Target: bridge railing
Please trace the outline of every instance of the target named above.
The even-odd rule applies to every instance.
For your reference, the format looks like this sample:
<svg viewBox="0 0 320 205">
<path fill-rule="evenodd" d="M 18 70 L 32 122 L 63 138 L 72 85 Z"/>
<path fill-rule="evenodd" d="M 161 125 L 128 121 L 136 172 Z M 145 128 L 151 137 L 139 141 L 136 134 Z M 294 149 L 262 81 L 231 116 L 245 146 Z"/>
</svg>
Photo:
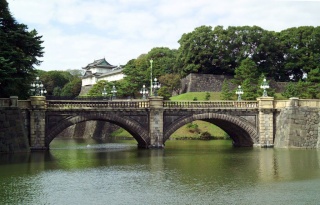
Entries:
<svg viewBox="0 0 320 205">
<path fill-rule="evenodd" d="M 298 99 L 297 102 L 298 102 L 296 106 L 301 107 L 315 107 L 320 108 L 320 100 L 318 99 Z M 280 109 L 288 107 L 290 107 L 290 100 L 275 100 L 274 103 L 274 108 L 276 109 Z"/>
<path fill-rule="evenodd" d="M 255 109 L 253 108 L 258 108 L 258 102 L 256 101 L 164 101 L 163 104 L 164 107 L 171 108 L 237 108 L 241 109 L 246 108 L 250 108 Z"/>
<path fill-rule="evenodd" d="M 10 99 L 8 98 L 0 98 L 0 107 L 9 107 L 10 105 Z"/>
<path fill-rule="evenodd" d="M 46 103 L 47 101 L 46 107 L 50 109 L 50 108 L 55 109 L 75 109 L 96 108 L 148 108 L 149 106 L 149 101 L 129 101 L 125 100 L 121 101 L 108 101 L 104 100 L 96 101 L 89 100 L 91 101 L 77 100 L 47 100 Z"/>
<path fill-rule="evenodd" d="M 315 107 L 320 108 L 320 100 L 314 99 L 299 99 L 299 106 L 304 107 Z"/>
</svg>

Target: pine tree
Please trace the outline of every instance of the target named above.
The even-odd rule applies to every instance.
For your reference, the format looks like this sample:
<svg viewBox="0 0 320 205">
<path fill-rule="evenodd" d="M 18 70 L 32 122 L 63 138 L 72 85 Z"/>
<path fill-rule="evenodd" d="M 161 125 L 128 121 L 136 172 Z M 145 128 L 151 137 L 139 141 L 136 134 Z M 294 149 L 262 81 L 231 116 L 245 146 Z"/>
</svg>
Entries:
<svg viewBox="0 0 320 205">
<path fill-rule="evenodd" d="M 224 100 L 232 100 L 233 98 L 234 93 L 231 91 L 229 83 L 225 78 L 222 85 L 221 95 L 220 93 L 221 97 L 221 99 Z"/>
<path fill-rule="evenodd" d="M 300 93 L 301 93 L 298 88 L 297 83 L 293 82 L 289 82 L 286 86 L 284 92 L 283 91 L 282 95 L 287 98 L 296 97 L 300 97 Z"/>
<path fill-rule="evenodd" d="M 247 100 L 256 100 L 257 97 L 259 97 L 258 92 L 258 88 L 257 84 L 250 79 L 245 79 L 242 84 L 241 86 L 243 90 L 244 94 L 243 92 L 242 99 Z"/>
<path fill-rule="evenodd" d="M 306 91 L 307 94 L 309 98 L 318 99 L 320 98 L 320 67 L 315 68 L 317 69 L 312 69 L 308 74 L 307 82 L 308 84 Z"/>
<path fill-rule="evenodd" d="M 254 62 L 254 61 L 249 58 L 247 58 L 241 62 L 240 66 L 236 68 L 235 73 L 234 79 L 234 83 L 236 83 L 242 87 L 244 93 L 241 97 L 245 100 L 256 100 L 257 97 L 259 97 L 259 93 L 258 93 L 260 88 L 259 81 L 259 74 L 257 66 Z"/>
<path fill-rule="evenodd" d="M 8 4 L 6 0 L 0 0 L 0 71 L 0 97 L 8 97 L 11 95 L 16 95 L 20 98 L 24 98 L 28 97 L 29 86 L 32 80 L 34 79 L 36 71 L 33 65 L 38 65 L 42 62 L 37 59 L 43 55 L 43 51 L 41 36 L 38 36 L 37 31 L 35 30 L 28 31 L 26 25 L 17 23 L 15 19 L 12 16 L 8 8 Z"/>
</svg>

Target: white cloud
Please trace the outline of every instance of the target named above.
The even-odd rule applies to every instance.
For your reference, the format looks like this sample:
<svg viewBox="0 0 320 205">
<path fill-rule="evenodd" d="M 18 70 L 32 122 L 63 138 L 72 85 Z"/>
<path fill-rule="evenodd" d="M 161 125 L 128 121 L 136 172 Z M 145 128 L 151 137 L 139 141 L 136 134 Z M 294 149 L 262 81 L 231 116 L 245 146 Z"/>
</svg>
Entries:
<svg viewBox="0 0 320 205">
<path fill-rule="evenodd" d="M 140 54 L 149 52 L 153 47 L 165 46 L 172 48 L 178 48 L 178 41 L 183 33 L 190 32 L 202 25 L 209 25 L 213 27 L 218 25 L 229 26 L 257 25 L 265 29 L 279 31 L 287 28 L 306 25 L 318 26 L 320 17 L 320 2 L 310 1 L 282 1 L 228 0 L 224 1 L 210 0 L 187 1 L 183 0 L 159 0 L 155 1 L 143 0 L 53 0 L 48 1 L 38 0 L 8 0 L 11 12 L 18 21 L 27 25 L 31 29 L 35 28 L 39 34 L 43 36 L 45 51 L 43 62 L 40 68 L 45 70 L 74 68 L 79 69 L 96 59 L 105 57 L 112 64 L 126 64 L 130 59 L 137 58 Z"/>
</svg>

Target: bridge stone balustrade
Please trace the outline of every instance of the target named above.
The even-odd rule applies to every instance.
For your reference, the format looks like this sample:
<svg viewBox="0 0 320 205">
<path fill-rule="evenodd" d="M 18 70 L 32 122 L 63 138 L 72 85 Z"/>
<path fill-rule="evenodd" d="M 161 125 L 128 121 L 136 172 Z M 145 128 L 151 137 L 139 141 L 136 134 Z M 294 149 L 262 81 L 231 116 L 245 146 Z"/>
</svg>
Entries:
<svg viewBox="0 0 320 205">
<path fill-rule="evenodd" d="M 302 100 L 294 97 L 288 100 L 275 100 L 271 97 L 262 97 L 254 101 L 164 101 L 162 97 L 151 97 L 146 100 L 118 100 L 114 101 L 100 100 L 91 101 L 87 100 L 48 100 L 40 96 L 33 96 L 28 100 L 19 100 L 15 97 L 8 99 L 0 99 L 0 107 L 18 106 L 25 120 L 24 126 L 27 132 L 31 149 L 49 149 L 50 142 L 61 132 L 66 128 L 77 123 L 92 120 L 106 121 L 117 125 L 125 129 L 134 137 L 141 148 L 163 148 L 165 143 L 175 131 L 182 126 L 195 120 L 203 120 L 214 124 L 223 129 L 232 139 L 235 146 L 282 147 L 320 147 L 320 142 L 319 138 L 320 132 L 320 100 Z M 284 126 L 283 122 L 288 123 Z"/>
</svg>

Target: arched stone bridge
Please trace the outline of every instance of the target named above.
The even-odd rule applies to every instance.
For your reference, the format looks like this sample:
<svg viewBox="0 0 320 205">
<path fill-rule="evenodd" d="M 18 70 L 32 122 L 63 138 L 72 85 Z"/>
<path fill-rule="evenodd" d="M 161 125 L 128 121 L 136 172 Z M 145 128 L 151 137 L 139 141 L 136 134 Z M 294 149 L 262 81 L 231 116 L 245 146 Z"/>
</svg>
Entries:
<svg viewBox="0 0 320 205">
<path fill-rule="evenodd" d="M 173 133 L 182 126 L 195 120 L 201 120 L 209 122 L 216 125 L 224 130 L 232 139 L 235 146 L 273 146 L 275 138 L 276 118 L 281 108 L 293 106 L 298 101 L 294 99 L 289 101 L 276 101 L 271 97 L 258 98 L 257 101 L 165 101 L 160 97 L 152 97 L 147 100 L 129 101 L 85 101 L 81 100 L 77 101 L 61 101 L 47 100 L 41 96 L 32 96 L 29 101 L 19 101 L 19 107 L 23 110 L 26 121 L 26 127 L 29 132 L 30 145 L 32 149 L 49 149 L 50 142 L 62 131 L 66 128 L 77 123 L 90 120 L 95 120 L 111 122 L 127 130 L 136 140 L 140 148 L 162 148 L 172 133 Z"/>
</svg>

